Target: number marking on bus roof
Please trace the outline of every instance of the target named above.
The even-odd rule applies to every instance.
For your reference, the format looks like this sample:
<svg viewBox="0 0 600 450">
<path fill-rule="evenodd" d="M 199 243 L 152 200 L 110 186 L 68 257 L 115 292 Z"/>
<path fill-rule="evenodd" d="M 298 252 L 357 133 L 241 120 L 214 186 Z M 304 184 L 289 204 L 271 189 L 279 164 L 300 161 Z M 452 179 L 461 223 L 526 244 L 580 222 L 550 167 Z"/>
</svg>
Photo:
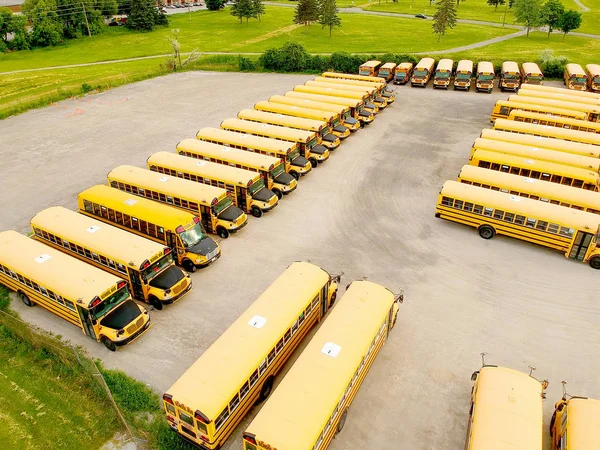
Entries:
<svg viewBox="0 0 600 450">
<path fill-rule="evenodd" d="M 327 342 L 323 347 L 321 351 L 324 354 L 333 358 L 336 358 L 339 354 L 341 350 L 340 346 L 336 344 L 331 342 Z"/>
<path fill-rule="evenodd" d="M 222 147 L 223 151 L 228 151 L 231 149 L 229 147 L 225 146 Z"/>
<path fill-rule="evenodd" d="M 247 324 L 251 326 L 258 329 L 262 328 L 266 323 L 267 319 L 261 316 L 256 315 L 251 318 L 251 320 Z"/>
<path fill-rule="evenodd" d="M 101 227 L 94 225 L 95 226 L 91 226 L 85 230 L 89 233 L 94 233 L 98 231 Z"/>
<path fill-rule="evenodd" d="M 534 160 L 529 159 L 525 159 L 524 162 L 528 164 L 535 164 Z"/>
<path fill-rule="evenodd" d="M 525 176 L 524 181 L 530 183 L 535 183 L 535 179 L 530 178 L 526 177 Z"/>
<path fill-rule="evenodd" d="M 195 163 L 199 166 L 201 166 L 206 165 L 206 161 L 202 160 L 200 160 Z"/>
<path fill-rule="evenodd" d="M 169 178 L 165 176 L 161 177 L 157 180 L 160 182 L 164 182 L 168 181 Z"/>
<path fill-rule="evenodd" d="M 137 200 L 133 199 L 127 199 L 124 203 L 130 206 L 132 206 L 137 203 Z"/>
<path fill-rule="evenodd" d="M 530 147 L 529 149 L 532 151 L 539 151 L 540 149 L 536 147 Z"/>
<path fill-rule="evenodd" d="M 43 263 L 51 259 L 51 256 L 46 254 L 42 254 L 40 255 L 34 259 L 37 263 Z"/>
<path fill-rule="evenodd" d="M 521 200 L 522 199 L 518 196 L 512 195 L 508 198 L 512 201 L 516 202 L 520 202 Z"/>
</svg>

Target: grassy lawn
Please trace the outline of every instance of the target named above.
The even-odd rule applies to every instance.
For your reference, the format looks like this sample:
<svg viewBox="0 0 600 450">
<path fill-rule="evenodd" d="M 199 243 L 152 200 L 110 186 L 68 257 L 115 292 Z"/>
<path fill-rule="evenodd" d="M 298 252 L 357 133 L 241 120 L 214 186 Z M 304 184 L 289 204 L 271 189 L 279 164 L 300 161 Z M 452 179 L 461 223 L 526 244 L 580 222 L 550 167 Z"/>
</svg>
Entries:
<svg viewBox="0 0 600 450">
<path fill-rule="evenodd" d="M 582 26 L 576 31 L 578 32 L 594 34 L 600 34 L 600 0 L 580 0 L 585 5 L 592 10 L 588 12 L 582 12 Z M 598 59 L 600 62 L 600 54 Z"/>
</svg>

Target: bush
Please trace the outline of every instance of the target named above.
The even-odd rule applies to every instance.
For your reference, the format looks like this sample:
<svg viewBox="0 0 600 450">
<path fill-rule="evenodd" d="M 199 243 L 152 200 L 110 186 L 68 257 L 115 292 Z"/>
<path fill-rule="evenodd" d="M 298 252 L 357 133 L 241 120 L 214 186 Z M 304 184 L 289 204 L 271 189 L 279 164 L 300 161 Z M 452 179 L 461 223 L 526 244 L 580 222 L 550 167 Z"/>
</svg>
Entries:
<svg viewBox="0 0 600 450">
<path fill-rule="evenodd" d="M 312 57 L 304 48 L 303 46 L 295 42 L 288 42 L 278 49 L 268 49 L 259 59 L 259 64 L 266 69 L 281 72 L 300 72 L 308 69 L 310 61 Z"/>
<path fill-rule="evenodd" d="M 224 1 L 222 0 L 206 0 L 206 6 L 208 10 L 212 11 L 216 11 L 224 8 Z"/>
<path fill-rule="evenodd" d="M 540 61 L 540 68 L 546 78 L 562 78 L 568 59 L 564 56 L 554 56 L 554 53 L 552 49 L 546 49 L 541 51 L 539 55 Z"/>
<path fill-rule="evenodd" d="M 318 72 L 323 72 L 328 71 L 331 65 L 331 61 L 329 57 L 324 56 L 320 55 L 314 55 L 309 57 L 307 69 Z"/>
<path fill-rule="evenodd" d="M 331 56 L 330 65 L 332 69 L 338 72 L 349 73 L 353 73 L 357 72 L 358 68 L 365 60 L 363 57 L 356 55 L 352 55 L 348 53 L 344 52 L 334 52 Z"/>
<path fill-rule="evenodd" d="M 239 71 L 253 71 L 257 68 L 255 62 L 248 58 L 247 57 L 239 56 L 238 59 L 238 65 Z"/>
</svg>

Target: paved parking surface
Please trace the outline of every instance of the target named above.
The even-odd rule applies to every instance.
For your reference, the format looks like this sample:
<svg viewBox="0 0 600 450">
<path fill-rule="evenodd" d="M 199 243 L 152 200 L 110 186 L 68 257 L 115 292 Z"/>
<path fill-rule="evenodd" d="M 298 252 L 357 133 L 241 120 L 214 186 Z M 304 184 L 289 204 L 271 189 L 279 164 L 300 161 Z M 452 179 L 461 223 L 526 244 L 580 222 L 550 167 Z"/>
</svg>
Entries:
<svg viewBox="0 0 600 450">
<path fill-rule="evenodd" d="M 325 163 L 300 181 L 299 189 L 263 218 L 253 219 L 244 231 L 223 242 L 223 257 L 213 266 L 193 275 L 194 289 L 183 301 L 151 315 L 155 326 L 137 342 L 113 354 L 81 335 L 75 328 L 39 308 L 28 308 L 13 302 L 22 317 L 87 348 L 92 356 L 101 357 L 109 368 L 120 368 L 161 391 L 166 389 L 293 260 L 310 260 L 333 273 L 345 271 L 342 285 L 362 277 L 406 293 L 398 323 L 351 408 L 345 429 L 333 442 L 330 449 L 424 450 L 463 449 L 466 428 L 472 372 L 480 367 L 480 352 L 488 352 L 487 362 L 526 371 L 535 365 L 537 377 L 551 380 L 545 407 L 545 431 L 555 402 L 561 397 L 561 380 L 567 380 L 569 393 L 600 398 L 600 348 L 600 306 L 598 300 L 598 272 L 546 249 L 501 237 L 484 242 L 473 229 L 434 218 L 434 208 L 439 187 L 466 163 L 471 143 L 488 123 L 494 100 L 508 96 L 398 87 L 396 104 L 380 114 L 371 126 L 350 137 Z M 77 193 L 93 184 L 104 183 L 106 173 L 119 164 L 144 165 L 149 154 L 162 150 L 172 150 L 180 139 L 193 136 L 201 126 L 218 126 L 221 120 L 272 95 L 283 92 L 311 77 L 295 75 L 212 73 L 193 72 L 154 79 L 112 90 L 79 102 L 72 100 L 0 122 L 0 211 L 0 229 L 26 230 L 30 217 L 43 208 L 58 204 L 75 209 Z M 240 434 L 259 408 L 254 408 L 225 447 L 240 450 Z"/>
</svg>

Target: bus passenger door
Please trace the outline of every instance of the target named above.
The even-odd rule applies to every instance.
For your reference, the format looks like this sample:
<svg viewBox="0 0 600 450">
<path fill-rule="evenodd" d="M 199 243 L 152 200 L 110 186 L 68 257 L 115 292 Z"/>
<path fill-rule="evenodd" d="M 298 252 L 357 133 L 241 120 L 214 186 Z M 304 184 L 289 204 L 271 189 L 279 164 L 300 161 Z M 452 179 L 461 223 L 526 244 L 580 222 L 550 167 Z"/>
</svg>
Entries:
<svg viewBox="0 0 600 450">
<path fill-rule="evenodd" d="M 201 215 L 200 219 L 202 224 L 204 228 L 207 232 L 214 232 L 213 225 L 212 227 L 211 213 L 210 209 L 206 206 L 200 205 L 200 209 Z"/>
<path fill-rule="evenodd" d="M 130 283 L 132 287 L 132 295 L 138 299 L 143 300 L 145 299 L 142 283 L 139 276 L 139 272 L 136 272 L 128 268 L 128 272 Z"/>
<path fill-rule="evenodd" d="M 248 210 L 247 199 L 247 193 L 248 195 L 247 189 L 238 187 L 236 187 L 235 190 L 235 195 L 237 199 L 237 206 L 245 212 L 249 211 Z"/>
<path fill-rule="evenodd" d="M 86 335 L 96 340 L 96 335 L 93 326 L 89 310 L 85 309 L 78 305 L 77 306 L 78 311 L 83 327 L 83 329 Z"/>
<path fill-rule="evenodd" d="M 578 260 L 579 261 L 583 261 L 592 240 L 593 235 L 589 233 L 578 231 L 573 244 L 571 250 L 569 254 L 569 258 Z"/>
<path fill-rule="evenodd" d="M 329 283 L 326 283 L 322 289 L 321 292 L 321 317 L 323 317 L 327 312 L 329 305 L 328 291 Z"/>
<path fill-rule="evenodd" d="M 183 249 L 178 249 L 177 246 L 177 240 L 175 235 L 170 231 L 166 231 L 166 241 L 167 245 L 171 250 L 172 252 L 176 252 L 177 256 L 177 260 L 178 264 L 181 264 L 181 259 L 183 255 L 184 251 Z"/>
</svg>

